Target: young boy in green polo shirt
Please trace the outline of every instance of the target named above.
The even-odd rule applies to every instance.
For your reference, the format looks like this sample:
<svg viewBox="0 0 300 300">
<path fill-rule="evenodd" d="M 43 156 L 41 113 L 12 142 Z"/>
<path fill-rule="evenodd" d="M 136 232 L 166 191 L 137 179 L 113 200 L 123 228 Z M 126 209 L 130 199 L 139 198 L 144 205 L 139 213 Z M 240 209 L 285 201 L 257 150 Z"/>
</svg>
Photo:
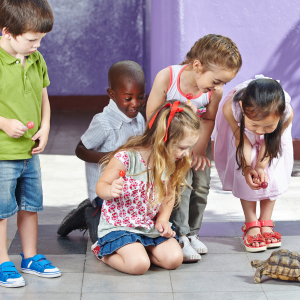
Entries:
<svg viewBox="0 0 300 300">
<path fill-rule="evenodd" d="M 50 83 L 48 77 L 46 64 L 42 56 L 37 50 L 43 37 L 52 30 L 53 22 L 52 10 L 46 0 L 0 0 L 0 28 L 2 35 L 0 42 L 0 188 L 0 285 L 7 287 L 17 287 L 25 285 L 25 281 L 9 258 L 6 249 L 6 236 L 7 218 L 17 213 L 17 223 L 23 249 L 21 267 L 22 272 L 36 275 L 42 277 L 56 277 L 61 276 L 61 272 L 46 259 L 44 255 L 37 254 L 37 237 L 38 223 L 37 212 L 43 209 L 42 203 L 43 199 L 42 192 L 40 164 L 38 154 L 44 150 L 47 142 L 50 126 L 50 107 L 47 92 L 47 87 Z M 25 125 L 30 121 L 34 122 L 34 127 L 30 129 Z"/>
</svg>

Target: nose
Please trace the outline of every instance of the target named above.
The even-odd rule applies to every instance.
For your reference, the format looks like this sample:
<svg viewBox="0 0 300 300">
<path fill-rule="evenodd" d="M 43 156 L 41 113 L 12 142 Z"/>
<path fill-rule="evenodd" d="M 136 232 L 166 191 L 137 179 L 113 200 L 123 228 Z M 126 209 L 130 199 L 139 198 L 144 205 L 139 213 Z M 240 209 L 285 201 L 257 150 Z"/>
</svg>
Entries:
<svg viewBox="0 0 300 300">
<path fill-rule="evenodd" d="M 262 129 L 257 129 L 256 132 L 257 134 L 261 135 L 265 134 L 264 130 Z"/>
<path fill-rule="evenodd" d="M 139 107 L 140 105 L 139 100 L 138 102 L 137 98 L 132 98 L 131 102 L 133 107 Z"/>
<path fill-rule="evenodd" d="M 34 45 L 35 49 L 36 48 L 40 47 L 40 43 L 41 41 L 39 38 L 39 41 L 38 39 Z"/>
<path fill-rule="evenodd" d="M 223 89 L 223 87 L 224 83 L 220 83 L 219 85 L 215 86 L 215 90 L 218 91 L 222 91 Z"/>
</svg>

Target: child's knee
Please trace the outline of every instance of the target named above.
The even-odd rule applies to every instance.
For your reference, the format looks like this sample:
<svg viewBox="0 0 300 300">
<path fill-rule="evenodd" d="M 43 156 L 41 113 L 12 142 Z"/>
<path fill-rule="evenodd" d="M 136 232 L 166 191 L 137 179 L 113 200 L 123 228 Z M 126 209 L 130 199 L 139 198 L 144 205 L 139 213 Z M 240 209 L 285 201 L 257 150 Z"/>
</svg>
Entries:
<svg viewBox="0 0 300 300">
<path fill-rule="evenodd" d="M 128 273 L 134 275 L 142 275 L 147 272 L 150 267 L 150 261 L 148 257 L 149 256 L 140 256 L 136 257 L 131 261 L 128 264 Z"/>
<path fill-rule="evenodd" d="M 182 263 L 183 261 L 183 254 L 181 249 L 180 247 L 179 251 L 175 251 L 171 254 L 173 255 L 168 255 L 164 260 L 164 268 L 170 270 L 178 268 Z"/>
</svg>

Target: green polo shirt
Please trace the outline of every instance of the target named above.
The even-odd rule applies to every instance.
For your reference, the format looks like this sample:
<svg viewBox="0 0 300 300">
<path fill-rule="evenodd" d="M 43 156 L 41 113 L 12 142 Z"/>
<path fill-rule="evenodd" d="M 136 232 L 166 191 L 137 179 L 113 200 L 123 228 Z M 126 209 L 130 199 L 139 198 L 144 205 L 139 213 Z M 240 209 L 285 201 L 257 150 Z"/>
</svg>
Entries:
<svg viewBox="0 0 300 300">
<path fill-rule="evenodd" d="M 0 116 L 9 119 L 16 119 L 22 122 L 25 127 L 28 121 L 33 121 L 35 125 L 33 129 L 27 130 L 23 136 L 19 138 L 10 138 L 4 131 L 0 130 L 0 160 L 10 160 L 27 159 L 32 157 L 31 150 L 37 146 L 37 142 L 31 140 L 32 136 L 37 132 L 40 127 L 41 121 L 42 89 L 50 84 L 46 64 L 41 54 L 37 51 L 29 55 L 26 61 L 25 70 L 19 60 L 6 52 L 0 47 Z"/>
</svg>

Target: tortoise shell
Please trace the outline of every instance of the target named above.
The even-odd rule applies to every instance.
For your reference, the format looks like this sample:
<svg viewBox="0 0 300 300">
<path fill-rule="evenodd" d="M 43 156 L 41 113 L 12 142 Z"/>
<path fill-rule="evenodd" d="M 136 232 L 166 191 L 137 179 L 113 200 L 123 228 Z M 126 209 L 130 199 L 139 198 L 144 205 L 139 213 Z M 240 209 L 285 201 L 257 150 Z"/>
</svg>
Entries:
<svg viewBox="0 0 300 300">
<path fill-rule="evenodd" d="M 264 261 L 260 260 L 255 260 L 251 261 L 252 267 L 257 267 L 256 272 L 254 278 L 255 282 L 260 283 L 262 275 L 265 275 L 277 279 L 295 281 L 300 281 L 300 255 L 296 252 L 291 252 L 286 249 L 282 249 L 277 251 L 273 251 L 271 255 L 268 259 Z"/>
</svg>

